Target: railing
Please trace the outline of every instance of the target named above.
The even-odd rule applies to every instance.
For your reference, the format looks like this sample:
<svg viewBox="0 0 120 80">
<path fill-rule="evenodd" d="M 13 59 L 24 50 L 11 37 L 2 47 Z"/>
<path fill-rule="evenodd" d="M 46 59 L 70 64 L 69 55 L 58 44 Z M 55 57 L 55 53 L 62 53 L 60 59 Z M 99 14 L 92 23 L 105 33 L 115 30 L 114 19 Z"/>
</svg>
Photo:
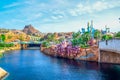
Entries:
<svg viewBox="0 0 120 80">
<path fill-rule="evenodd" d="M 107 46 L 105 41 L 101 41 L 99 45 L 99 47 L 101 50 L 105 50 L 115 52 L 120 53 L 120 39 L 113 39 L 108 41 L 108 45 Z"/>
</svg>

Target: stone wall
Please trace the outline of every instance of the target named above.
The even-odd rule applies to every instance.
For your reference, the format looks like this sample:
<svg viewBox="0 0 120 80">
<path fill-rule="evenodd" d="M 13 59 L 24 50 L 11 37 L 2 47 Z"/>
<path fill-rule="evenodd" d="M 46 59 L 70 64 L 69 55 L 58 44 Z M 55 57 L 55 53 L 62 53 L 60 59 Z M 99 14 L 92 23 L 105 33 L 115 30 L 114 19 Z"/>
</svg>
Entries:
<svg viewBox="0 0 120 80">
<path fill-rule="evenodd" d="M 109 51 L 101 50 L 100 53 L 100 62 L 109 63 L 115 63 L 120 64 L 120 53 L 113 52 Z"/>
<path fill-rule="evenodd" d="M 99 52 L 99 48 L 96 46 L 91 46 L 91 47 L 86 49 L 82 49 L 81 53 L 77 55 L 78 56 L 74 59 L 82 60 L 93 61 L 98 61 Z"/>
</svg>

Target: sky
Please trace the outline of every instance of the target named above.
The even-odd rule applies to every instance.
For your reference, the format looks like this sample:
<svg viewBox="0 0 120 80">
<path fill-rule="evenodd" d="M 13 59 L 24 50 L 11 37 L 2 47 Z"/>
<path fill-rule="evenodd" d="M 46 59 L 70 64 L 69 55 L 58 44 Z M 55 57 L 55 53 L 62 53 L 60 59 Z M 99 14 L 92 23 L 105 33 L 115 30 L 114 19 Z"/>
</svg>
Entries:
<svg viewBox="0 0 120 80">
<path fill-rule="evenodd" d="M 42 32 L 68 32 L 81 30 L 82 27 L 85 28 L 87 27 L 87 23 L 93 20 L 93 24 L 94 28 L 99 29 L 105 29 L 105 25 L 110 28 L 111 31 L 114 32 L 120 31 L 120 20 L 119 22 L 120 14 L 120 0 L 0 0 L 0 27 L 2 28 L 15 29 L 19 29 L 19 30 L 23 29 L 25 25 L 27 25 L 31 24 L 37 29 Z"/>
</svg>

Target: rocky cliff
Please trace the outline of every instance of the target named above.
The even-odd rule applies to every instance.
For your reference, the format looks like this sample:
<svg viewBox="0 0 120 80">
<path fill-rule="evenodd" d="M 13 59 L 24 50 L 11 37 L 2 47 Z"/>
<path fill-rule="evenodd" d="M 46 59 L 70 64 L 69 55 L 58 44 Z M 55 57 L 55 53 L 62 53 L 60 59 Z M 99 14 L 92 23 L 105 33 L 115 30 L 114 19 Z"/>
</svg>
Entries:
<svg viewBox="0 0 120 80">
<path fill-rule="evenodd" d="M 26 25 L 22 31 L 27 34 L 30 35 L 41 36 L 42 34 L 39 30 L 35 29 L 32 25 Z"/>
</svg>

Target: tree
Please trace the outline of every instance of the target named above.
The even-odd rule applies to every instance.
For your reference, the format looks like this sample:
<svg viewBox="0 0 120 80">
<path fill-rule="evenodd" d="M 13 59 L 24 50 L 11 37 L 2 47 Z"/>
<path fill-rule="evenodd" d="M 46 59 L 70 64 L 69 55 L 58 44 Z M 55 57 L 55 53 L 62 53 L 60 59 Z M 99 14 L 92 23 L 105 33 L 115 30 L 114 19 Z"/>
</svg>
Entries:
<svg viewBox="0 0 120 80">
<path fill-rule="evenodd" d="M 88 32 L 86 32 L 80 36 L 76 38 L 77 37 L 73 37 L 73 39 L 71 41 L 73 46 L 79 46 L 83 48 L 89 47 L 88 46 L 87 42 L 91 39 L 90 33 Z"/>
<path fill-rule="evenodd" d="M 96 30 L 94 34 L 94 38 L 96 39 L 98 45 L 99 45 L 99 41 L 101 38 L 101 32 L 98 30 Z"/>
<path fill-rule="evenodd" d="M 49 34 L 47 37 L 47 41 L 54 41 L 55 39 L 55 35 L 53 34 Z"/>
<path fill-rule="evenodd" d="M 4 42 L 6 38 L 6 37 L 3 33 L 1 36 L 0 34 L 0 39 Z"/>
<path fill-rule="evenodd" d="M 85 43 L 86 45 L 87 43 L 91 38 L 91 36 L 89 32 L 85 32 L 82 36 L 83 40 Z"/>
<path fill-rule="evenodd" d="M 75 31 L 72 35 L 73 38 L 78 38 L 80 36 L 80 32 L 79 31 L 77 32 L 75 34 Z"/>
<path fill-rule="evenodd" d="M 60 38 L 59 41 L 60 42 L 64 41 L 64 38 Z"/>
<path fill-rule="evenodd" d="M 46 41 L 45 40 L 42 44 L 43 47 L 49 47 L 50 43 Z"/>
<path fill-rule="evenodd" d="M 102 40 L 105 40 L 106 41 L 106 45 L 108 45 L 108 40 L 112 39 L 113 37 L 110 35 L 106 35 L 108 34 L 102 36 Z"/>
<path fill-rule="evenodd" d="M 19 40 L 22 41 L 24 40 L 22 35 L 20 35 Z"/>
<path fill-rule="evenodd" d="M 115 34 L 116 39 L 117 38 L 120 38 L 120 32 L 119 32 Z"/>
</svg>

